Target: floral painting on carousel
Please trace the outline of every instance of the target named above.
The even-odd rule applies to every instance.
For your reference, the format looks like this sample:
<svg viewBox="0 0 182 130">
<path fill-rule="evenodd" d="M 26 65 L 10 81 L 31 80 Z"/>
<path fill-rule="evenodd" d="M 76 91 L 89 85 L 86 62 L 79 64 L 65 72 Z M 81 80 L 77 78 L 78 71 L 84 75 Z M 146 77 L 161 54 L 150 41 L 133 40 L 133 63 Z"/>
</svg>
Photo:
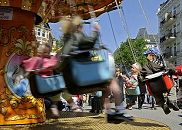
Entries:
<svg viewBox="0 0 182 130">
<path fill-rule="evenodd" d="M 29 82 L 27 77 L 27 73 L 24 70 L 21 65 L 22 61 L 28 58 L 29 58 L 28 53 L 31 53 L 31 47 L 29 43 L 25 42 L 21 39 L 18 39 L 15 45 L 15 53 L 11 54 L 11 55 L 6 65 L 5 70 L 5 80 L 11 92 L 15 95 L 21 97 L 31 96 L 30 88 L 29 86 Z"/>
<path fill-rule="evenodd" d="M 11 92 L 16 95 L 21 97 L 30 96 L 31 94 L 29 87 L 29 82 L 26 76 L 26 74 L 24 70 L 21 66 L 21 62 L 25 59 L 29 58 L 26 56 L 21 55 L 13 54 L 10 58 L 8 62 L 7 63 L 5 70 L 6 72 L 5 76 L 6 82 Z"/>
</svg>

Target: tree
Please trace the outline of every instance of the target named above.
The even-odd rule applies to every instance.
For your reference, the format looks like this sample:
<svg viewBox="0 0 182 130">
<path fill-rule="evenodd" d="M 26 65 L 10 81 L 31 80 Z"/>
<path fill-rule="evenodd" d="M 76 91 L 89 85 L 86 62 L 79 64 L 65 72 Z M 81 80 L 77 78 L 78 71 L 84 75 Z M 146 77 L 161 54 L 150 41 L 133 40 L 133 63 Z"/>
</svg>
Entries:
<svg viewBox="0 0 182 130">
<path fill-rule="evenodd" d="M 128 68 L 130 68 L 130 65 L 134 63 L 136 57 L 136 61 L 140 63 L 142 65 L 144 65 L 146 62 L 146 57 L 144 56 L 144 52 L 147 50 L 146 45 L 146 41 L 143 39 L 131 39 L 130 41 L 132 48 L 133 52 L 132 54 L 131 47 L 130 48 L 128 40 L 125 42 L 121 43 L 121 46 L 114 52 L 114 56 L 116 64 L 123 64 Z M 135 54 L 135 58 L 134 58 L 133 54 L 134 56 Z"/>
<path fill-rule="evenodd" d="M 60 39 L 59 41 L 57 38 L 55 44 L 53 44 L 52 49 L 53 52 L 57 52 L 61 50 L 63 46 L 63 42 L 61 38 Z"/>
</svg>

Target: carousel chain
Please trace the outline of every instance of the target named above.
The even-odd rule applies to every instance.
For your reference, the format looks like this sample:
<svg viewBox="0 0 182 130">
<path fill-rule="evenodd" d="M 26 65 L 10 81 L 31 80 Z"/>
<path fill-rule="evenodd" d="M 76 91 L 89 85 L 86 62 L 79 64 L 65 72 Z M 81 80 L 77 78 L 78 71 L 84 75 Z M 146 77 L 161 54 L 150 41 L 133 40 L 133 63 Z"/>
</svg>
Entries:
<svg viewBox="0 0 182 130">
<path fill-rule="evenodd" d="M 132 55 L 134 59 L 135 62 L 137 62 L 136 54 L 135 53 L 133 47 L 131 43 L 131 37 L 128 27 L 124 12 L 123 8 L 122 7 L 121 5 L 120 7 L 117 0 L 115 0 L 116 5 L 119 15 L 121 19 L 122 25 L 127 34 L 128 38 L 127 39 L 130 49 L 132 53 Z M 123 18 L 122 16 L 123 13 Z"/>
<path fill-rule="evenodd" d="M 109 12 L 107 12 L 109 20 L 111 26 L 112 32 L 114 39 L 116 47 L 116 48 L 119 47 L 119 43 L 118 45 L 114 31 L 113 25 L 111 20 Z"/>
<path fill-rule="evenodd" d="M 153 30 L 152 29 L 152 25 L 148 16 L 142 4 L 141 0 L 138 0 L 138 2 L 142 11 L 148 25 L 151 30 L 151 31 L 153 34 L 153 35 L 152 35 L 155 42 L 156 44 L 157 42 L 157 46 L 160 52 L 161 52 L 161 48 L 159 47 L 159 43 L 154 35 L 154 34 Z M 162 59 L 164 65 L 166 66 L 166 63 L 164 59 L 163 55 L 161 55 Z"/>
<path fill-rule="evenodd" d="M 116 47 L 117 49 L 119 47 L 119 43 L 118 45 L 116 38 L 114 31 L 113 25 L 111 19 L 109 12 L 107 12 L 109 20 L 111 26 L 112 32 L 115 42 Z M 123 58 L 121 58 L 121 62 L 124 67 L 125 70 L 128 74 L 126 67 L 124 63 Z"/>
</svg>

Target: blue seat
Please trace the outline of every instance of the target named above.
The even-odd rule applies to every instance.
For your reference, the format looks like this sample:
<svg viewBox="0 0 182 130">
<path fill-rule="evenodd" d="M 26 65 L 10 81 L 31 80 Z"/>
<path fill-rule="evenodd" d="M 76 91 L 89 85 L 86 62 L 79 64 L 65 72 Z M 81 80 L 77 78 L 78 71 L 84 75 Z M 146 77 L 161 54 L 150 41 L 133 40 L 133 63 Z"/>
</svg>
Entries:
<svg viewBox="0 0 182 130">
<path fill-rule="evenodd" d="M 66 87 L 63 76 L 62 74 L 52 75 L 53 76 L 42 77 L 39 75 L 35 74 L 31 74 L 30 79 L 29 77 L 30 82 L 30 86 L 31 90 L 33 96 L 38 98 L 40 97 L 51 96 L 55 95 L 59 93 L 65 89 L 66 89 Z"/>
<path fill-rule="evenodd" d="M 65 59 L 66 66 L 63 70 L 63 73 L 67 89 L 71 94 L 79 94 L 90 93 L 98 91 L 104 91 L 109 84 L 110 82 L 113 78 L 115 71 L 115 67 L 114 60 L 112 57 L 112 55 L 108 55 L 108 50 L 104 51 L 104 49 L 100 49 L 96 50 L 88 52 L 89 51 L 82 53 L 84 52 L 79 52 L 76 55 L 72 56 L 66 60 Z"/>
<path fill-rule="evenodd" d="M 108 61 L 104 60 L 100 61 L 81 61 L 71 60 L 70 62 L 72 70 L 71 69 L 73 79 L 75 83 L 79 86 L 85 86 L 89 85 L 102 83 L 107 82 L 113 78 L 113 72 L 109 66 L 109 65 Z"/>
</svg>

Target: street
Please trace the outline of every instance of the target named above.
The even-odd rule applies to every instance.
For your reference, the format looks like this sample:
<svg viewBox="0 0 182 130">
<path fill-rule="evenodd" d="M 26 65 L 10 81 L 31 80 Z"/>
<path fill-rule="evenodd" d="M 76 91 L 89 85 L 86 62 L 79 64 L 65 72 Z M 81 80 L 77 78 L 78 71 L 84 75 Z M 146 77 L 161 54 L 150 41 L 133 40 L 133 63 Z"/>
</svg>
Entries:
<svg viewBox="0 0 182 130">
<path fill-rule="evenodd" d="M 177 112 L 172 110 L 171 109 L 171 113 L 167 115 L 165 115 L 162 109 L 163 108 L 157 107 L 156 106 L 156 110 L 153 110 L 151 109 L 149 104 L 144 104 L 141 110 L 138 109 L 137 105 L 134 105 L 132 110 L 126 110 L 127 113 L 135 117 L 137 117 L 149 119 L 153 120 L 158 121 L 165 124 L 170 127 L 171 130 L 182 130 L 182 110 L 178 111 Z M 86 106 L 85 109 L 90 109 L 90 106 Z"/>
<path fill-rule="evenodd" d="M 161 122 L 167 125 L 172 129 L 170 130 L 182 130 L 182 113 L 181 108 L 179 112 L 178 112 L 171 110 L 171 113 L 169 115 L 165 115 L 162 109 L 163 108 L 157 107 L 157 109 L 155 110 L 151 110 L 150 106 L 148 104 L 144 104 L 143 107 L 143 109 L 139 110 L 136 105 L 134 106 L 132 110 L 127 110 L 127 111 L 129 114 L 134 116 L 135 117 L 140 117 L 150 119 Z"/>
</svg>

